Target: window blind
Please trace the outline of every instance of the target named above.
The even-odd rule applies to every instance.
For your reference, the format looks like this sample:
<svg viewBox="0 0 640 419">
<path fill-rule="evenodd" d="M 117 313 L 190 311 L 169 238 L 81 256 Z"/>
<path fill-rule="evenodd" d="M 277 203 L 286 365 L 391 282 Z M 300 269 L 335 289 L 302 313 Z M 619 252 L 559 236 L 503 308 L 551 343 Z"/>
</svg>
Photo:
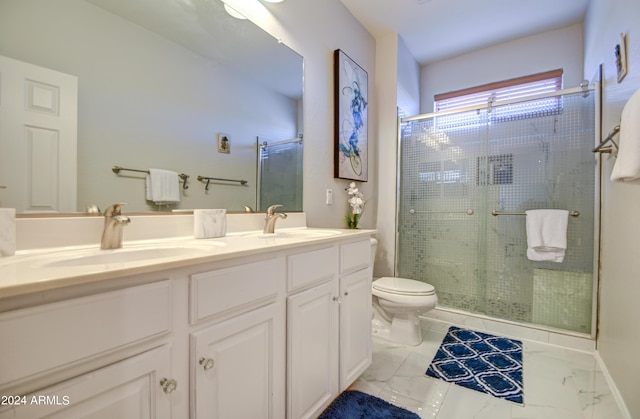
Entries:
<svg viewBox="0 0 640 419">
<path fill-rule="evenodd" d="M 488 84 L 470 88 L 436 95 L 434 98 L 435 104 L 434 108 L 436 112 L 449 110 L 469 106 L 486 104 L 489 98 L 493 97 L 494 101 L 522 98 L 527 96 L 553 92 L 562 89 L 563 70 L 559 69 L 551 71 Z"/>
<path fill-rule="evenodd" d="M 435 95 L 435 112 L 459 109 L 470 106 L 486 105 L 491 97 L 496 102 L 513 99 L 523 99 L 529 96 L 555 92 L 562 89 L 563 80 L 563 70 L 558 70 L 551 71 L 489 84 L 447 93 Z M 550 96 L 542 99 L 528 100 L 493 108 L 488 115 L 488 123 L 493 123 L 557 114 L 562 111 L 562 99 L 558 96 Z M 463 127 L 480 123 L 479 116 L 476 112 L 467 112 L 459 115 L 441 116 L 437 118 L 439 128 Z"/>
</svg>

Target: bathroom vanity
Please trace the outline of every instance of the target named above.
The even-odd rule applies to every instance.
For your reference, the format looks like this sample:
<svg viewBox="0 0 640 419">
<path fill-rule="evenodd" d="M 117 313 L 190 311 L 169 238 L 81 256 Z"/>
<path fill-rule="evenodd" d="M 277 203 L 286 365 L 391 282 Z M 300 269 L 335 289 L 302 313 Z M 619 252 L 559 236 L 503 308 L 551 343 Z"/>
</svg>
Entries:
<svg viewBox="0 0 640 419">
<path fill-rule="evenodd" d="M 274 236 L 255 231 L 232 233 L 223 238 L 202 240 L 179 238 L 126 243 L 122 249 L 104 252 L 89 248 L 62 248 L 21 252 L 0 262 L 0 418 L 71 417 L 171 418 L 314 418 L 343 390 L 347 388 L 371 363 L 371 283 L 370 238 L 372 230 L 277 229 Z"/>
</svg>

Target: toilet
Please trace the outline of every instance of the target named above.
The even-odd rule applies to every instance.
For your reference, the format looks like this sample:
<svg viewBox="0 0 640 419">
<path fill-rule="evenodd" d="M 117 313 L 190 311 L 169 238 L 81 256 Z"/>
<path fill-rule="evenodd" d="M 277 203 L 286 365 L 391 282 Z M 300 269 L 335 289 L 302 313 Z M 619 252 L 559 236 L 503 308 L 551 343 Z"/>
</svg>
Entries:
<svg viewBox="0 0 640 419">
<path fill-rule="evenodd" d="M 376 278 L 372 283 L 373 309 L 372 330 L 374 334 L 394 342 L 414 346 L 422 343 L 422 336 L 419 315 L 435 308 L 438 300 L 435 289 L 432 285 L 423 282 L 405 278 L 389 277 Z M 375 259 L 375 253 L 378 241 L 371 239 L 372 263 Z"/>
</svg>

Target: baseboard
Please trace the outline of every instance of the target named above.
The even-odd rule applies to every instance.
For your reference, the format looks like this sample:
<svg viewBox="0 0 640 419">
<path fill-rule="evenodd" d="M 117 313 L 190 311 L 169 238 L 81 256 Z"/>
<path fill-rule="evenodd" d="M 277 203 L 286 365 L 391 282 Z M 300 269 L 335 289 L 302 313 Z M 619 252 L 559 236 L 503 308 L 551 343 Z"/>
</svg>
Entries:
<svg viewBox="0 0 640 419">
<path fill-rule="evenodd" d="M 536 341 L 543 343 L 591 353 L 595 352 L 595 341 L 591 336 L 579 333 L 557 331 L 531 325 L 527 325 L 509 321 L 447 308 L 435 308 L 420 317 L 423 322 L 437 322 L 442 324 L 433 325 L 435 329 L 441 328 L 448 324 L 459 326 L 515 338 Z"/>
<path fill-rule="evenodd" d="M 622 419 L 633 419 L 624 401 L 604 362 L 600 356 L 599 352 L 596 350 L 594 354 L 596 360 L 608 384 L 612 394 L 623 417 Z"/>
</svg>

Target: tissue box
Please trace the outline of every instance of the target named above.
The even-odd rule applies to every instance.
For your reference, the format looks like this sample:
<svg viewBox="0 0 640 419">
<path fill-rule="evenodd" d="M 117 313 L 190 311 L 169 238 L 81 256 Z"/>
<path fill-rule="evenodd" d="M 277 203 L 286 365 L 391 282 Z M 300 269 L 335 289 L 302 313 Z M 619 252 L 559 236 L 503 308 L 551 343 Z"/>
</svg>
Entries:
<svg viewBox="0 0 640 419">
<path fill-rule="evenodd" d="M 226 209 L 194 209 L 194 238 L 212 238 L 225 236 L 226 232 Z"/>
<path fill-rule="evenodd" d="M 0 257 L 15 255 L 16 246 L 15 219 L 16 210 L 12 208 L 0 208 Z"/>
</svg>

